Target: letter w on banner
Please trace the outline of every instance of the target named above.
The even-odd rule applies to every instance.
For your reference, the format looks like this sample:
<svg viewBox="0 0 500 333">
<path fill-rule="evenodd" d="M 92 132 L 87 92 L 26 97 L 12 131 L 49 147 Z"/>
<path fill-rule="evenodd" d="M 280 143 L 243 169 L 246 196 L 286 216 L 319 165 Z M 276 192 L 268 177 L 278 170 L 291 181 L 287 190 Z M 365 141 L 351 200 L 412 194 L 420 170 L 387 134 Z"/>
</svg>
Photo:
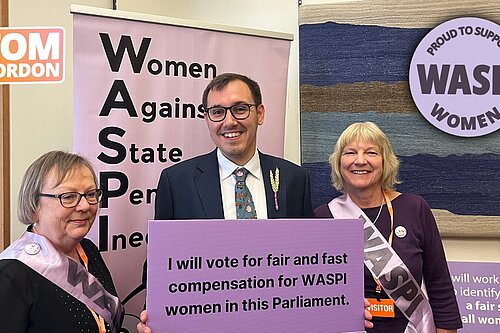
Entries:
<svg viewBox="0 0 500 333">
<path fill-rule="evenodd" d="M 74 151 L 83 154 L 91 160 L 98 171 L 100 184 L 105 193 L 98 218 L 89 235 L 99 247 L 112 273 L 121 299 L 125 299 L 141 282 L 142 265 L 146 255 L 147 221 L 154 216 L 155 189 L 162 169 L 187 158 L 207 152 L 214 148 L 207 130 L 202 109 L 201 96 L 205 87 L 216 75 L 226 72 L 235 72 L 245 74 L 260 83 L 266 112 L 265 125 L 259 128 L 259 150 L 279 156 L 283 156 L 285 106 L 290 37 L 266 36 L 261 30 L 255 35 L 230 32 L 231 28 L 221 26 L 221 30 L 211 30 L 199 24 L 195 27 L 168 23 L 168 19 L 157 16 L 147 16 L 152 22 L 145 22 L 145 15 L 128 13 L 73 5 L 74 111 Z M 132 314 L 139 313 L 144 303 L 144 292 L 125 304 L 127 314 L 125 326 L 135 329 Z"/>
</svg>

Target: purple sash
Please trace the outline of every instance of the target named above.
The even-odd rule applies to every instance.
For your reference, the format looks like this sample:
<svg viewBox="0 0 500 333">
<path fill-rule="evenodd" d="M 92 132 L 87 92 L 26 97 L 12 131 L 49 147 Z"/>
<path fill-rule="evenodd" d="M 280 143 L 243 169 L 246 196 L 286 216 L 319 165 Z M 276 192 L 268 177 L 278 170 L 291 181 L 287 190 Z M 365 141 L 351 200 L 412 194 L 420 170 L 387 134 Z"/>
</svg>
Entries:
<svg viewBox="0 0 500 333">
<path fill-rule="evenodd" d="M 91 274 L 79 263 L 73 259 L 57 251 L 49 240 L 42 236 L 31 232 L 25 232 L 20 238 L 13 243 L 0 254 L 0 259 L 14 259 L 19 260 L 44 277 L 55 284 L 87 306 L 102 317 L 110 326 L 112 332 L 119 332 L 119 327 L 124 311 L 123 307 L 118 298 L 108 293 L 98 280 Z"/>
<path fill-rule="evenodd" d="M 343 195 L 331 201 L 328 205 L 333 217 L 336 218 L 361 218 L 364 222 L 364 261 L 365 265 L 378 280 L 385 291 L 394 301 L 396 305 L 406 317 L 410 321 L 404 333 L 435 333 L 436 331 L 431 308 L 427 298 L 408 268 L 371 221 L 364 213 L 351 199 L 347 194 Z"/>
</svg>

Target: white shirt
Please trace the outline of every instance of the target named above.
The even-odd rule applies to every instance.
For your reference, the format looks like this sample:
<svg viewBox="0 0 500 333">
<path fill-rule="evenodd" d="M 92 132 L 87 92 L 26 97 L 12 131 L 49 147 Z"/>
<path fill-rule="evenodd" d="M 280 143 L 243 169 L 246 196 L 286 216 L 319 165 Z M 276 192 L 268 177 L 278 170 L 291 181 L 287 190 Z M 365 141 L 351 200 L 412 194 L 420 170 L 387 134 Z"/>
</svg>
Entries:
<svg viewBox="0 0 500 333">
<path fill-rule="evenodd" d="M 236 219 L 235 196 L 235 189 L 236 181 L 235 177 L 232 173 L 238 168 L 242 167 L 246 168 L 249 172 L 246 180 L 246 184 L 252 196 L 254 203 L 258 219 L 267 219 L 267 205 L 265 192 L 264 181 L 261 168 L 259 155 L 257 151 L 255 152 L 253 157 L 243 166 L 239 166 L 225 157 L 219 149 L 217 149 L 217 153 L 223 208 L 225 219 Z"/>
</svg>

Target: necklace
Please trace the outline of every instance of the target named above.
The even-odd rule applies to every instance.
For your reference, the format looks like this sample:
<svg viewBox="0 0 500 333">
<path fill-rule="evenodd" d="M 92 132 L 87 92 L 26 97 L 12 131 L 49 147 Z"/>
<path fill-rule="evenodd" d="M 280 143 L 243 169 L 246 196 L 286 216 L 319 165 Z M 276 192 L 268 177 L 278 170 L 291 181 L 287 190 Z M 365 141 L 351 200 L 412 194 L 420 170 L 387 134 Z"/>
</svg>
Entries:
<svg viewBox="0 0 500 333">
<path fill-rule="evenodd" d="M 384 197 L 382 197 L 382 201 L 377 215 L 373 222 L 374 225 L 377 221 L 381 213 L 383 207 L 384 201 Z"/>
</svg>

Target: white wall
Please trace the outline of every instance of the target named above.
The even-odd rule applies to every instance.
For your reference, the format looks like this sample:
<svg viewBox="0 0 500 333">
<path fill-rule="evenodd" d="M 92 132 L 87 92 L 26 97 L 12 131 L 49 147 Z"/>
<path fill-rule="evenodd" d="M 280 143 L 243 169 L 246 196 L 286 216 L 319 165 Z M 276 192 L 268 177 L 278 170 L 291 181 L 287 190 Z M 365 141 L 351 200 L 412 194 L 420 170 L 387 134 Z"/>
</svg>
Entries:
<svg viewBox="0 0 500 333">
<path fill-rule="evenodd" d="M 22 85 L 11 85 L 10 111 L 11 115 L 11 213 L 12 217 L 11 232 L 11 239 L 16 239 L 26 227 L 17 220 L 16 208 L 18 191 L 22 176 L 30 163 L 43 153 L 55 149 L 65 149 L 70 151 L 72 147 L 73 107 L 72 102 L 72 16 L 69 12 L 71 4 L 75 4 L 112 9 L 112 0 L 46 0 L 42 1 L 24 0 L 9 0 L 9 14 L 10 26 L 16 27 L 31 26 L 63 26 L 66 31 L 66 80 L 60 84 Z M 215 1 L 195 0 L 146 0 L 142 1 L 132 0 L 117 0 L 117 10 L 138 12 L 236 26 L 275 31 L 298 35 L 298 6 L 296 0 L 255 0 L 251 1 L 241 0 L 219 0 Z M 298 44 L 295 38 L 291 46 L 285 142 L 285 158 L 300 163 L 300 146 L 298 76 Z"/>
</svg>

